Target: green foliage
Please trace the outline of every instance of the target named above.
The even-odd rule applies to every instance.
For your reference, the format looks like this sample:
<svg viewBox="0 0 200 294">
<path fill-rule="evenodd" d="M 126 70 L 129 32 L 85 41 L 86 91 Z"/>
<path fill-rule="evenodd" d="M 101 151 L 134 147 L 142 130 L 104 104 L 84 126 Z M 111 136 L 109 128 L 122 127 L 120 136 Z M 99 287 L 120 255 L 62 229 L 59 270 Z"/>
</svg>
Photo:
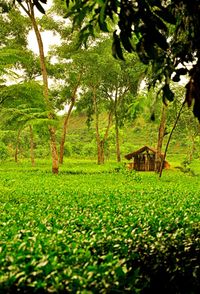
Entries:
<svg viewBox="0 0 200 294">
<path fill-rule="evenodd" d="M 7 159 L 9 155 L 9 153 L 7 147 L 4 143 L 0 141 L 0 161 L 3 160 Z"/>
<path fill-rule="evenodd" d="M 1 100 L 0 101 L 2 106 L 6 108 L 17 107 L 20 109 L 20 106 L 32 107 L 39 108 L 44 111 L 45 107 L 44 103 L 42 99 L 43 97 L 42 86 L 38 83 L 34 81 L 27 81 L 29 82 L 18 83 L 20 84 L 15 84 L 7 86 L 2 86 L 0 89 Z"/>
<path fill-rule="evenodd" d="M 47 149 L 47 145 L 45 148 L 40 146 L 37 148 L 36 148 L 34 152 L 35 152 L 35 157 L 38 158 L 48 158 L 50 155 L 50 151 L 48 147 Z"/>
<path fill-rule="evenodd" d="M 96 144 L 93 140 L 93 142 L 85 143 L 82 149 L 82 155 L 87 157 L 91 157 L 94 158 L 96 154 Z"/>
<path fill-rule="evenodd" d="M 112 51 L 115 58 L 124 59 L 123 54 L 123 48 L 130 53 L 136 52 L 143 63 L 151 65 L 153 74 L 152 85 L 155 86 L 158 82 L 164 84 L 162 88 L 164 100 L 172 101 L 174 97 L 174 93 L 170 88 L 170 80 L 179 81 L 181 75 L 189 74 L 191 80 L 187 83 L 185 100 L 190 107 L 194 100 L 193 109 L 193 113 L 200 121 L 200 97 L 199 80 L 200 64 L 199 60 L 200 52 L 199 44 L 200 26 L 199 14 L 200 10 L 199 4 L 199 0 L 195 0 L 191 2 L 187 0 L 179 1 L 164 1 L 160 0 L 132 1 L 105 0 L 101 1 L 96 0 L 90 1 L 71 0 L 66 2 L 69 9 L 68 16 L 73 17 L 73 27 L 81 27 L 80 34 L 80 41 L 85 44 L 89 36 L 95 36 L 95 32 L 99 29 L 104 32 L 109 32 L 108 24 L 111 20 L 114 24 L 110 31 L 114 31 Z M 192 64 L 192 69 L 187 68 L 187 64 Z M 117 24 L 118 30 L 115 29 Z"/>
<path fill-rule="evenodd" d="M 1 219 L 0 242 L 0 291 L 4 293 L 16 292 L 41 293 L 49 292 L 62 293 L 178 293 L 198 293 L 199 285 L 199 237 L 199 178 L 178 172 L 177 173 L 167 172 L 162 180 L 158 181 L 156 175 L 151 173 L 130 173 L 121 166 L 117 169 L 113 167 L 98 167 L 94 164 L 85 162 L 71 164 L 70 160 L 59 176 L 52 175 L 45 165 L 31 169 L 24 165 L 19 164 L 17 168 L 10 164 L 0 168 L 0 187 Z"/>
<path fill-rule="evenodd" d="M 26 47 L 28 42 L 27 37 L 28 32 L 30 29 L 30 22 L 27 17 L 21 14 L 19 10 L 17 9 L 10 9 L 5 13 L 1 13 L 0 16 L 0 25 L 1 29 L 0 34 L 0 41 L 1 47 L 7 46 L 5 47 L 12 49 L 17 49 L 19 50 Z M 22 50 L 21 52 L 22 56 L 24 53 Z M 13 1 L 10 1 L 10 4 L 12 4 Z"/>
<path fill-rule="evenodd" d="M 66 142 L 64 145 L 64 156 L 68 157 L 72 155 L 72 145 L 70 143 Z"/>
</svg>

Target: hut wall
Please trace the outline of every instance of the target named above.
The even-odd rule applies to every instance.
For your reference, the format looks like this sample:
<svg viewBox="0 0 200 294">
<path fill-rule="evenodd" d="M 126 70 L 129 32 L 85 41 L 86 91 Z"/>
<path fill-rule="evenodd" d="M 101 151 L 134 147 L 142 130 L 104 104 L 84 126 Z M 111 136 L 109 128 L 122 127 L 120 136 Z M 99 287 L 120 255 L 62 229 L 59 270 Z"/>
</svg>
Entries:
<svg viewBox="0 0 200 294">
<path fill-rule="evenodd" d="M 146 163 L 145 156 L 146 155 L 142 154 L 138 157 L 140 157 L 140 161 L 139 168 L 140 171 L 145 171 L 146 169 Z"/>
<path fill-rule="evenodd" d="M 140 160 L 139 156 L 135 156 L 134 159 L 134 170 L 139 171 L 140 169 Z"/>
<path fill-rule="evenodd" d="M 151 154 L 149 157 L 149 171 L 154 171 L 155 169 L 155 154 Z"/>
<path fill-rule="evenodd" d="M 133 169 L 137 171 L 155 171 L 155 165 L 156 153 L 156 149 L 155 152 L 152 148 L 148 148 L 147 146 L 144 146 L 144 147 L 135 152 L 129 154 L 124 157 L 129 160 L 132 158 L 133 159 L 133 163 L 129 163 L 128 166 L 129 169 Z M 168 168 L 170 167 L 169 163 L 165 161 L 164 164 L 164 168 Z"/>
<path fill-rule="evenodd" d="M 153 154 L 140 154 L 134 157 L 134 169 L 138 171 L 154 171 L 155 169 L 155 155 Z"/>
</svg>

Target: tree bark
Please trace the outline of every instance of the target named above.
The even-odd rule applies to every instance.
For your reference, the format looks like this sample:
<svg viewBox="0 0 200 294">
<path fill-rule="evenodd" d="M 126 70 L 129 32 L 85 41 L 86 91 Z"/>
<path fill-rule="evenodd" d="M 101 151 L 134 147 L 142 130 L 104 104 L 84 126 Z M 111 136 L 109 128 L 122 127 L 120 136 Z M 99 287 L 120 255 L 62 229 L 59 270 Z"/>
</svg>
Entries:
<svg viewBox="0 0 200 294">
<path fill-rule="evenodd" d="M 16 164 L 18 162 L 18 158 L 19 146 L 19 142 L 21 133 L 21 129 L 19 129 L 17 133 L 17 138 L 16 142 L 15 155 L 14 156 Z"/>
<path fill-rule="evenodd" d="M 161 119 L 160 123 L 158 135 L 157 150 L 155 161 L 155 171 L 158 172 L 160 171 L 160 168 L 162 160 L 161 155 L 163 142 L 165 130 L 166 122 L 166 112 L 167 108 L 164 104 L 163 106 L 161 115 Z"/>
<path fill-rule="evenodd" d="M 30 19 L 35 33 L 38 45 L 39 51 L 40 63 L 41 71 L 43 82 L 43 93 L 44 99 L 48 112 L 48 118 L 53 121 L 54 116 L 49 98 L 48 87 L 48 78 L 45 59 L 44 52 L 43 43 L 39 29 L 35 18 L 34 9 L 34 5 L 32 1 L 30 0 L 26 0 L 27 7 L 28 8 L 24 7 L 23 2 L 19 3 L 25 12 L 26 12 Z M 50 125 L 48 127 L 50 135 L 50 143 L 52 158 L 52 172 L 57 174 L 59 169 L 58 160 L 58 155 L 56 143 L 56 131 L 54 127 Z"/>
<path fill-rule="evenodd" d="M 110 110 L 108 116 L 108 122 L 106 130 L 102 140 L 100 141 L 101 159 L 101 163 L 104 164 L 105 158 L 104 153 L 105 155 L 105 143 L 108 137 L 109 132 L 112 120 L 112 110 Z"/>
<path fill-rule="evenodd" d="M 68 110 L 67 115 L 66 113 L 64 117 L 63 128 L 62 135 L 60 145 L 60 152 L 59 163 L 62 164 L 63 164 L 64 150 L 64 146 L 66 138 L 68 124 L 71 113 L 75 103 L 75 99 L 74 101 L 71 101 L 70 106 Z"/>
<path fill-rule="evenodd" d="M 105 133 L 102 140 L 100 137 L 99 128 L 99 117 L 97 101 L 96 96 L 96 88 L 94 88 L 93 91 L 93 101 L 94 105 L 95 121 L 96 136 L 97 148 L 97 162 L 100 166 L 100 164 L 104 164 L 105 157 L 104 156 L 104 151 L 105 143 L 108 137 L 109 131 L 111 125 L 112 119 L 112 111 L 109 112 L 108 118 L 108 122 L 107 127 Z"/>
<path fill-rule="evenodd" d="M 63 128 L 61 140 L 60 147 L 60 154 L 59 163 L 62 164 L 63 164 L 64 150 L 64 146 L 66 138 L 67 130 L 69 119 L 71 115 L 76 99 L 76 94 L 80 83 L 81 77 L 81 73 L 78 78 L 78 80 L 77 84 L 74 89 L 71 99 L 71 102 L 68 110 L 65 116 L 64 117 Z"/>
<path fill-rule="evenodd" d="M 116 89 L 115 98 L 114 104 L 115 110 L 114 109 L 115 117 L 115 130 L 116 146 L 116 156 L 117 162 L 121 162 L 120 146 L 119 139 L 119 128 L 118 115 L 117 111 L 118 101 L 118 92 Z"/>
<path fill-rule="evenodd" d="M 116 120 L 115 130 L 116 132 L 116 152 L 117 162 L 121 162 L 121 154 L 120 149 L 119 136 L 119 132 L 118 121 Z"/>
<path fill-rule="evenodd" d="M 30 134 L 30 157 L 32 166 L 35 166 L 35 162 L 34 151 L 34 144 L 33 133 L 33 129 L 31 125 L 29 126 Z"/>
<path fill-rule="evenodd" d="M 177 116 L 172 129 L 169 135 L 167 143 L 165 149 L 164 156 L 162 158 L 160 167 L 159 176 L 160 178 L 162 175 L 163 168 L 164 164 L 164 160 L 165 161 L 168 149 L 173 133 L 176 127 L 178 122 L 184 106 L 186 101 L 185 100 L 182 104 Z"/>
<path fill-rule="evenodd" d="M 97 104 L 96 93 L 96 88 L 93 88 L 93 102 L 94 106 L 95 120 L 95 127 L 96 135 L 97 151 L 97 163 L 99 166 L 102 162 L 101 142 L 100 138 L 99 129 L 99 116 Z"/>
</svg>

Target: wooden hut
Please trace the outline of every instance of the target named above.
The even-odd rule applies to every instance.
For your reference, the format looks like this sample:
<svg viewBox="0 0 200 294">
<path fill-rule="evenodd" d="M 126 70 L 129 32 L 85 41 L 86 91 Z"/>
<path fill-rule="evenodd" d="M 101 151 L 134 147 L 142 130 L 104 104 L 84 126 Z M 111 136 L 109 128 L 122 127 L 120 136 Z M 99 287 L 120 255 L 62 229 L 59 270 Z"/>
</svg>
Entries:
<svg viewBox="0 0 200 294">
<path fill-rule="evenodd" d="M 128 164 L 129 169 L 133 169 L 139 171 L 155 171 L 155 163 L 157 150 L 153 148 L 146 146 L 145 146 L 127 155 L 125 155 L 125 158 L 128 160 L 134 159 L 132 160 L 134 161 Z M 170 166 L 168 162 L 166 161 L 164 161 L 164 168 L 169 168 Z M 160 155 L 163 156 L 163 155 L 164 154 Z"/>
</svg>

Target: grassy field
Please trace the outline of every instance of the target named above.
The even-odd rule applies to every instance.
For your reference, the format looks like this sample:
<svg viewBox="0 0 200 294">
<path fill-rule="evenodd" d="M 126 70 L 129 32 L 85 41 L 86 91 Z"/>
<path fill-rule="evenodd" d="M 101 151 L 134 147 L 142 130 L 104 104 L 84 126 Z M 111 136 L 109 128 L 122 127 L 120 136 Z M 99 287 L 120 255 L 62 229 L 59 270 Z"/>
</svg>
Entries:
<svg viewBox="0 0 200 294">
<path fill-rule="evenodd" d="M 0 170 L 0 293 L 180 293 L 198 293 L 200 289 L 199 278 L 200 274 L 199 270 L 200 258 L 199 252 L 200 195 L 200 170 L 198 162 L 194 163 L 192 167 L 184 173 L 175 168 L 177 163 L 172 164 L 172 168 L 164 173 L 160 180 L 156 174 L 151 172 L 144 173 L 129 172 L 123 166 L 110 163 L 103 166 L 97 166 L 93 161 L 73 160 L 68 160 L 62 168 L 59 175 L 51 175 L 50 166 L 46 161 L 40 161 L 36 167 L 31 168 L 29 163 L 23 162 L 17 165 L 11 162 L 2 164 Z"/>
</svg>

